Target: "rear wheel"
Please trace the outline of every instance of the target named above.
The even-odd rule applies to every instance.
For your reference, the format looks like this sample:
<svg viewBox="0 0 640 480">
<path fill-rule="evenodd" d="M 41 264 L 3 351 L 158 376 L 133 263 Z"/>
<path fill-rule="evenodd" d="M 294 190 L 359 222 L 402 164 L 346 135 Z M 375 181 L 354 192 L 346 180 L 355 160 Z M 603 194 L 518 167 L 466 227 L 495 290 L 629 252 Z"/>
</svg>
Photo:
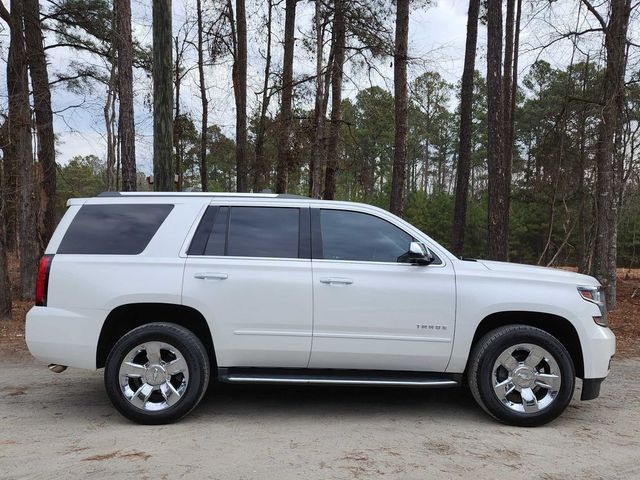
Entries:
<svg viewBox="0 0 640 480">
<path fill-rule="evenodd" d="M 136 422 L 146 424 L 160 424 L 173 422 L 188 414 L 200 402 L 209 382 L 209 362 L 206 350 L 198 338 L 186 328 L 170 323 L 152 323 L 136 328 L 121 338 L 112 349 L 107 359 L 104 375 L 106 390 L 113 404 L 122 415 Z"/>
<path fill-rule="evenodd" d="M 566 349 L 556 338 L 544 331 L 531 326 L 519 325 L 509 325 L 494 330 L 488 333 L 478 341 L 471 354 L 468 381 L 475 399 L 485 411 L 504 423 L 521 426 L 538 426 L 553 420 L 563 412 L 571 400 L 575 386 L 575 369 L 570 356 Z"/>
</svg>

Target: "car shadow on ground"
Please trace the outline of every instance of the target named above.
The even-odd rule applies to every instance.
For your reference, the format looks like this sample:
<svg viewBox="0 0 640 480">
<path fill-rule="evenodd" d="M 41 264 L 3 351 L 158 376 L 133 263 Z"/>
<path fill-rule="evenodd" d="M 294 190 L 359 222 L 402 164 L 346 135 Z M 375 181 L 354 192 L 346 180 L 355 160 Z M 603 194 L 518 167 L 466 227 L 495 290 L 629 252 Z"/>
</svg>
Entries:
<svg viewBox="0 0 640 480">
<path fill-rule="evenodd" d="M 258 385 L 235 385 L 213 382 L 197 408 L 183 422 L 211 417 L 246 417 L 254 419 L 279 420 L 283 418 L 359 420 L 380 415 L 395 417 L 399 420 L 410 418 L 416 420 L 438 419 L 443 422 L 468 419 L 477 422 L 495 423 L 476 404 L 468 389 L 460 387 L 455 388 L 429 389 L 400 387 L 298 386 Z M 118 418 L 127 423 L 110 404 L 104 388 L 101 371 L 89 372 L 74 371 L 49 378 L 43 377 L 27 385 L 8 385 L 0 388 L 0 401 L 18 417 L 26 415 L 24 410 L 38 409 L 46 416 L 53 415 L 60 418 L 89 420 L 108 417 L 112 420 Z"/>
<path fill-rule="evenodd" d="M 444 420 L 448 417 L 458 419 L 465 417 L 492 422 L 479 408 L 467 388 L 426 389 L 399 387 L 358 387 L 253 385 L 229 385 L 215 382 L 210 388 L 196 411 L 198 415 L 248 415 L 254 414 L 263 418 L 286 416 L 290 418 L 323 417 L 331 417 L 342 416 L 344 420 L 378 415 L 420 418 L 426 419 L 431 416 Z"/>
</svg>

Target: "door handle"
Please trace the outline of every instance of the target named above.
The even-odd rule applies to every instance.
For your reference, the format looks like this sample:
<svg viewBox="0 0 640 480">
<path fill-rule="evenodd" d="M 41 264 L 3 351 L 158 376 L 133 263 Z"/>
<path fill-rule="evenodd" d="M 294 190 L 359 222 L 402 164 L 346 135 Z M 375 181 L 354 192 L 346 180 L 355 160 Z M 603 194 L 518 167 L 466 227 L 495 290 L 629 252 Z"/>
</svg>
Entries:
<svg viewBox="0 0 640 480">
<path fill-rule="evenodd" d="M 353 280 L 346 278 L 321 278 L 320 281 L 321 283 L 331 285 L 349 285 L 353 284 Z"/>
<path fill-rule="evenodd" d="M 228 278 L 228 274 L 224 273 L 203 272 L 199 272 L 194 274 L 194 278 L 198 279 L 207 280 L 224 280 Z"/>
</svg>

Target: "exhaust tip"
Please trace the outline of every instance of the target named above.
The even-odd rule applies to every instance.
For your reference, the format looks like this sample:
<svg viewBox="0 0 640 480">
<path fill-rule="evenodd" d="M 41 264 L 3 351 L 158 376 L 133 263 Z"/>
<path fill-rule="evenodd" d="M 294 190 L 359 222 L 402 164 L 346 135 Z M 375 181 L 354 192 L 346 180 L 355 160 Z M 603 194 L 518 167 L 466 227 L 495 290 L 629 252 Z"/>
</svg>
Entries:
<svg viewBox="0 0 640 480">
<path fill-rule="evenodd" d="M 49 370 L 54 373 L 61 373 L 65 371 L 68 367 L 66 366 L 55 364 L 49 364 L 48 367 Z"/>
</svg>

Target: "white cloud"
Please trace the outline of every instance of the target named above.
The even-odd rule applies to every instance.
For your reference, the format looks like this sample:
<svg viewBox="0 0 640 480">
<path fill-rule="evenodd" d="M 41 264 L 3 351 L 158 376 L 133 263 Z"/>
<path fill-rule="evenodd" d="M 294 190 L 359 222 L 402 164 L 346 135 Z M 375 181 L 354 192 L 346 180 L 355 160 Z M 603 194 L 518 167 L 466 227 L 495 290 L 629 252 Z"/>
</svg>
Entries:
<svg viewBox="0 0 640 480">
<path fill-rule="evenodd" d="M 57 141 L 56 145 L 57 157 L 57 162 L 62 165 L 66 164 L 69 160 L 76 156 L 82 156 L 95 155 L 103 159 L 105 158 L 106 144 L 105 140 L 102 134 L 95 132 L 76 132 L 62 131 L 57 134 Z"/>
</svg>

